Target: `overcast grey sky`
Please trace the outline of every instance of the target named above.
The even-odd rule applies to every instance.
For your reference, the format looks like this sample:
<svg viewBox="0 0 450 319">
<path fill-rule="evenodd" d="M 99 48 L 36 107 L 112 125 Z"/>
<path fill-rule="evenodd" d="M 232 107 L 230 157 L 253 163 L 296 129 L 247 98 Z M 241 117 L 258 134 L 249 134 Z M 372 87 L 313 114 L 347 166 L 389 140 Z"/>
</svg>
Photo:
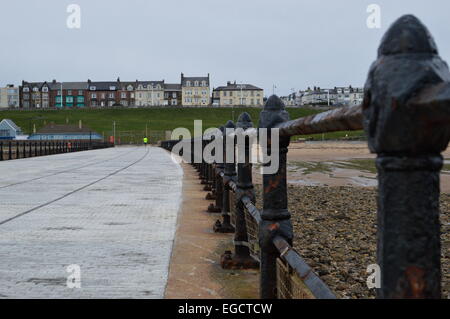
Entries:
<svg viewBox="0 0 450 319">
<path fill-rule="evenodd" d="M 10 1 L 1 0 L 0 13 L 1 46 L 0 55 L 0 84 L 14 83 L 19 84 L 22 80 L 37 81 L 57 79 L 65 81 L 114 80 L 119 76 L 123 80 L 157 80 L 164 79 L 168 82 L 179 82 L 180 72 L 193 76 L 211 74 L 212 86 L 224 85 L 229 80 L 254 84 L 265 89 L 267 94 L 271 93 L 273 84 L 277 85 L 276 93 L 282 95 L 310 86 L 330 87 L 347 85 L 362 86 L 383 34 L 391 23 L 402 14 L 413 13 L 426 24 L 435 38 L 443 58 L 450 61 L 450 24 L 448 20 L 450 5 L 448 0 L 203 0 L 21 0 Z M 73 3 L 81 5 L 81 29 L 69 29 L 66 25 L 68 5 Z M 369 29 L 366 25 L 368 5 L 373 3 L 381 6 L 381 29 Z"/>
</svg>

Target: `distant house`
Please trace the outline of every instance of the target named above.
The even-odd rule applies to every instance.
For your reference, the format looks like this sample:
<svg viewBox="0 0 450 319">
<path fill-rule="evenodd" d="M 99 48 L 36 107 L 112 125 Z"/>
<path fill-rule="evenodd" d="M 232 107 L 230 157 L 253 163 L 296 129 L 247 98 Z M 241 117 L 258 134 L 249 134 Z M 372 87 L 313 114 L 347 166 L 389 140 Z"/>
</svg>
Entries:
<svg viewBox="0 0 450 319">
<path fill-rule="evenodd" d="M 16 139 L 16 137 L 22 135 L 22 131 L 21 128 L 16 125 L 12 120 L 8 119 L 3 119 L 0 123 L 0 139 L 8 139 L 6 140 Z"/>
<path fill-rule="evenodd" d="M 30 135 L 29 140 L 101 140 L 103 139 L 102 135 L 101 135 L 96 132 L 85 126 L 82 126 L 80 121 L 79 126 L 66 124 L 60 125 L 52 123 L 45 126 L 37 132 Z"/>
</svg>

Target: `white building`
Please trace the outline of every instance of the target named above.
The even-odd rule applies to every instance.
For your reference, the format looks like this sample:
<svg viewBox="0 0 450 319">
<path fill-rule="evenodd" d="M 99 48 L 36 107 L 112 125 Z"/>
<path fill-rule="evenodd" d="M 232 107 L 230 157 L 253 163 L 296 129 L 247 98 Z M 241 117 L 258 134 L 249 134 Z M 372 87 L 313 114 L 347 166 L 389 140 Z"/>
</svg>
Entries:
<svg viewBox="0 0 450 319">
<path fill-rule="evenodd" d="M 139 107 L 140 106 L 162 106 L 165 104 L 164 99 L 164 80 L 162 81 L 137 81 L 135 89 L 135 105 Z"/>
<path fill-rule="evenodd" d="M 354 88 L 351 86 L 347 87 L 335 87 L 332 89 L 322 89 L 319 87 L 308 88 L 307 90 L 299 92 L 300 100 L 300 105 L 332 105 L 337 106 L 358 105 L 362 103 L 364 96 L 364 92 L 363 88 Z"/>
<path fill-rule="evenodd" d="M 0 108 L 19 107 L 19 88 L 11 84 L 9 84 L 5 87 L 0 89 Z"/>
</svg>

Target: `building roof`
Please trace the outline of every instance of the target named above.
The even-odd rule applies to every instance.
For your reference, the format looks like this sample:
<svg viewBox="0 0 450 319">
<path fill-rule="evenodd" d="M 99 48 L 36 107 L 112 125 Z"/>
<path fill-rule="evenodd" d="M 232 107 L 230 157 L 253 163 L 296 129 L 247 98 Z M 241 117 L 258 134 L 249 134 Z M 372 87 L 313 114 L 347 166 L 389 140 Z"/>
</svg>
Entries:
<svg viewBox="0 0 450 319">
<path fill-rule="evenodd" d="M 145 88 L 149 88 L 153 87 L 154 88 L 158 85 L 160 85 L 161 88 L 164 88 L 164 80 L 160 81 L 136 81 L 136 87 L 138 87 L 140 85 L 144 86 L 142 87 Z"/>
<path fill-rule="evenodd" d="M 15 130 L 16 131 L 21 131 L 21 128 L 16 125 L 12 120 L 8 119 L 3 119 L 0 123 L 5 123 Z"/>
<path fill-rule="evenodd" d="M 96 89 L 96 91 L 111 91 L 110 87 L 114 87 L 116 88 L 112 91 L 118 90 L 120 85 L 120 82 L 114 81 L 92 81 L 88 80 L 87 85 L 88 83 L 88 89 L 94 86 Z"/>
<path fill-rule="evenodd" d="M 74 133 L 97 133 L 88 127 L 84 125 L 83 124 L 80 130 L 79 125 L 63 124 L 58 124 L 50 123 L 45 126 L 36 132 L 36 134 L 53 134 Z"/>
<path fill-rule="evenodd" d="M 166 83 L 164 86 L 165 90 L 176 91 L 181 91 L 181 84 L 176 84 Z"/>
<path fill-rule="evenodd" d="M 88 87 L 88 83 L 86 82 L 62 82 L 62 86 L 63 90 L 86 90 Z M 52 90 L 60 90 L 61 88 L 61 82 L 52 82 L 48 84 Z"/>
<path fill-rule="evenodd" d="M 264 90 L 260 88 L 250 84 L 238 84 L 229 82 L 228 81 L 227 86 L 221 86 L 214 89 L 214 90 L 219 91 L 231 91 L 240 90 L 242 87 L 242 90 L 262 90 L 260 91 Z"/>
<path fill-rule="evenodd" d="M 181 73 L 181 84 L 182 86 L 186 86 L 186 82 L 189 81 L 193 82 L 197 81 L 201 83 L 202 81 L 206 81 L 206 85 L 209 86 L 210 84 L 209 78 L 209 74 L 205 77 L 185 77 L 183 73 Z"/>
</svg>

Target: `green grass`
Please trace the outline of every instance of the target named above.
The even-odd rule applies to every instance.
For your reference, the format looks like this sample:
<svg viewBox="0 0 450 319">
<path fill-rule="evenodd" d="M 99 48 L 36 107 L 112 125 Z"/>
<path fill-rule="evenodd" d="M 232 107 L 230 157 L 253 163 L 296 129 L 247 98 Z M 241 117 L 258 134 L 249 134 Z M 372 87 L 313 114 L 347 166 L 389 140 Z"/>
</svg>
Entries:
<svg viewBox="0 0 450 319">
<path fill-rule="evenodd" d="M 159 131 L 172 130 L 178 127 L 183 127 L 189 129 L 192 133 L 194 125 L 194 120 L 203 120 L 203 129 L 211 127 L 217 127 L 224 124 L 234 116 L 234 121 L 243 112 L 248 112 L 251 116 L 254 123 L 254 127 L 258 125 L 259 114 L 262 110 L 259 108 L 244 108 L 238 107 L 233 109 L 229 108 L 149 108 L 127 109 L 82 109 L 48 110 L 16 111 L 0 111 L 0 119 L 7 118 L 12 120 L 21 127 L 24 133 L 31 133 L 34 123 L 37 130 L 46 124 L 52 122 L 56 124 L 63 124 L 67 121 L 72 124 L 78 125 L 78 121 L 82 119 L 83 125 L 87 126 L 101 134 L 104 132 L 111 132 L 113 120 L 116 122 L 116 131 L 137 131 L 144 132 L 147 123 L 148 130 Z M 302 117 L 313 114 L 318 113 L 317 110 L 298 108 L 287 108 L 291 119 Z M 360 136 L 362 132 L 336 132 L 324 134 L 324 139 L 338 139 L 344 137 L 347 133 L 350 136 Z M 307 137 L 322 140 L 322 134 Z"/>
</svg>

